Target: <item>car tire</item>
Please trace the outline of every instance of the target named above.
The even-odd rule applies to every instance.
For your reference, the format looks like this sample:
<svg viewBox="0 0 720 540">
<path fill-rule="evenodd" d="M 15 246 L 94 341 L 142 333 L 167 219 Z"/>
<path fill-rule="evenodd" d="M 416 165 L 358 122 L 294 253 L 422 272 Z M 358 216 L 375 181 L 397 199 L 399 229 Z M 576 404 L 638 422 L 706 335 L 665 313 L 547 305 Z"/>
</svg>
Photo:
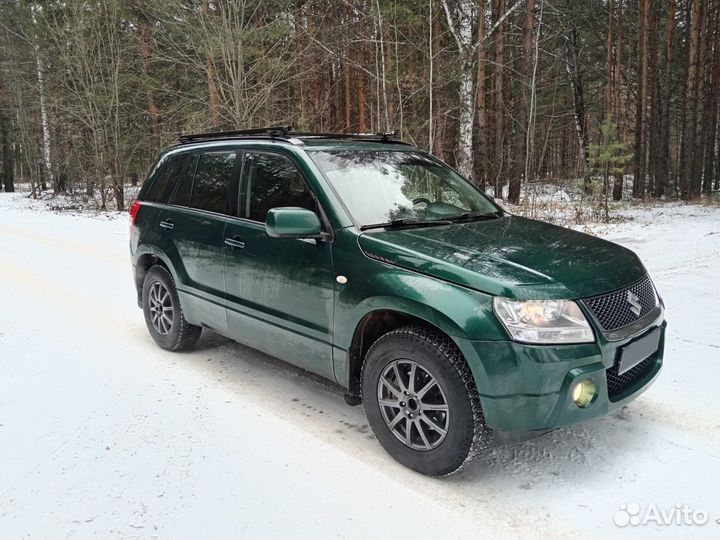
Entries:
<svg viewBox="0 0 720 540">
<path fill-rule="evenodd" d="M 173 277 L 165 267 L 156 264 L 148 270 L 144 280 L 142 294 L 143 311 L 147 327 L 153 339 L 161 348 L 171 351 L 181 351 L 189 349 L 196 343 L 202 331 L 201 327 L 189 324 L 185 318 L 181 305 Z"/>
<path fill-rule="evenodd" d="M 402 464 L 420 473 L 431 476 L 445 476 L 456 472 L 465 466 L 485 447 L 490 437 L 484 421 L 478 393 L 471 371 L 461 352 L 450 338 L 438 331 L 420 326 L 407 326 L 392 331 L 379 338 L 370 348 L 364 361 L 361 376 L 362 399 L 369 423 L 380 443 L 390 455 Z"/>
</svg>

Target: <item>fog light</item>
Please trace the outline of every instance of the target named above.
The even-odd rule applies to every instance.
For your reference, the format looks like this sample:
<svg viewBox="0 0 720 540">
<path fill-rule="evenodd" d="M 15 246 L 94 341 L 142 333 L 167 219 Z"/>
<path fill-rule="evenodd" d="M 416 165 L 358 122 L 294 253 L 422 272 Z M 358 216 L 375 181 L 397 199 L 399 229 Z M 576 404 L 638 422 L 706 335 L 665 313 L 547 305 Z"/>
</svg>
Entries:
<svg viewBox="0 0 720 540">
<path fill-rule="evenodd" d="M 597 394 L 597 389 L 593 382 L 589 379 L 586 379 L 576 384 L 573 388 L 572 395 L 573 400 L 578 407 L 583 408 L 588 407 L 594 400 Z"/>
</svg>

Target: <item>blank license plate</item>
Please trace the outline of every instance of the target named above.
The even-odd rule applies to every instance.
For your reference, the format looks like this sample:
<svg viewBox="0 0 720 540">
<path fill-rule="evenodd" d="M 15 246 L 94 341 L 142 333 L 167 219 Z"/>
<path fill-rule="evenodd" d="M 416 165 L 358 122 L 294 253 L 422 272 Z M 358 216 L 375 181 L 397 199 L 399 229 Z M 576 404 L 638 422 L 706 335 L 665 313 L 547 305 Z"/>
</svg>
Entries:
<svg viewBox="0 0 720 540">
<path fill-rule="evenodd" d="M 651 333 L 627 345 L 621 349 L 620 359 L 618 366 L 618 375 L 621 375 L 655 353 L 658 349 L 661 332 L 661 328 L 655 328 Z"/>
</svg>

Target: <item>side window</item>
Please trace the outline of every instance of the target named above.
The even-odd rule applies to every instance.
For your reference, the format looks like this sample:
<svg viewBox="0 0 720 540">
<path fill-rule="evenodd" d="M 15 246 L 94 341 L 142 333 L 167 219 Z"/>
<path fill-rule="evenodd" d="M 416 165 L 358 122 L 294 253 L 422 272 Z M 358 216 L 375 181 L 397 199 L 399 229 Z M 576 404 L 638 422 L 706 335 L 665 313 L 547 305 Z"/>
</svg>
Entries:
<svg viewBox="0 0 720 540">
<path fill-rule="evenodd" d="M 172 201 L 173 204 L 186 207 L 190 205 L 190 199 L 193 185 L 193 181 L 198 160 L 198 156 L 194 155 L 190 160 L 179 182 L 179 184 Z"/>
<path fill-rule="evenodd" d="M 200 156 L 197 164 L 190 203 L 190 207 L 221 213 L 228 213 L 227 199 L 233 171 L 238 153 L 234 152 L 211 152 Z"/>
<path fill-rule="evenodd" d="M 159 202 L 163 203 L 167 202 L 174 189 L 188 154 L 180 154 L 169 157 L 161 164 L 155 174 L 151 184 L 148 190 L 144 195 L 143 200 L 150 202 Z"/>
<path fill-rule="evenodd" d="M 244 170 L 244 182 L 243 215 L 249 219 L 264 223 L 268 211 L 273 208 L 291 206 L 304 208 L 316 211 L 315 201 L 305 185 L 299 172 L 290 160 L 282 156 L 273 154 L 256 154 L 248 153 Z"/>
</svg>

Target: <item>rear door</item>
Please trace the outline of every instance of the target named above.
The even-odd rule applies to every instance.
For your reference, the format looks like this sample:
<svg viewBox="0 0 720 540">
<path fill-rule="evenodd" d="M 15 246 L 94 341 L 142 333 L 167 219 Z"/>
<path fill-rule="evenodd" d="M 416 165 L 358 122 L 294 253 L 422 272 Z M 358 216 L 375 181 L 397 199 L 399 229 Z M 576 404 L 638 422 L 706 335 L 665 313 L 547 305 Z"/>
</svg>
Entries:
<svg viewBox="0 0 720 540">
<path fill-rule="evenodd" d="M 331 354 L 334 286 L 330 243 L 311 240 L 270 238 L 265 231 L 265 217 L 270 208 L 292 206 L 318 211 L 317 203 L 302 175 L 292 160 L 288 156 L 270 152 L 246 151 L 241 182 L 240 219 L 228 221 L 225 231 L 225 279 L 227 292 L 228 322 L 231 335 L 238 340 L 330 379 L 334 379 Z"/>
<path fill-rule="evenodd" d="M 151 250 L 165 239 L 159 224 L 162 213 L 176 186 L 178 180 L 184 168 L 188 155 L 184 153 L 167 155 L 159 161 L 148 180 L 144 183 L 138 195 L 137 199 L 143 203 L 138 215 L 131 240 L 131 251 L 133 255 L 139 247 Z"/>
<path fill-rule="evenodd" d="M 234 149 L 195 151 L 191 156 L 169 206 L 163 211 L 159 225 L 163 230 L 166 238 L 165 251 L 176 273 L 178 293 L 188 321 L 197 325 L 202 325 L 222 333 L 227 333 L 227 320 L 225 308 L 225 287 L 223 261 L 224 229 L 236 200 L 237 177 L 240 165 L 239 152 Z"/>
</svg>

